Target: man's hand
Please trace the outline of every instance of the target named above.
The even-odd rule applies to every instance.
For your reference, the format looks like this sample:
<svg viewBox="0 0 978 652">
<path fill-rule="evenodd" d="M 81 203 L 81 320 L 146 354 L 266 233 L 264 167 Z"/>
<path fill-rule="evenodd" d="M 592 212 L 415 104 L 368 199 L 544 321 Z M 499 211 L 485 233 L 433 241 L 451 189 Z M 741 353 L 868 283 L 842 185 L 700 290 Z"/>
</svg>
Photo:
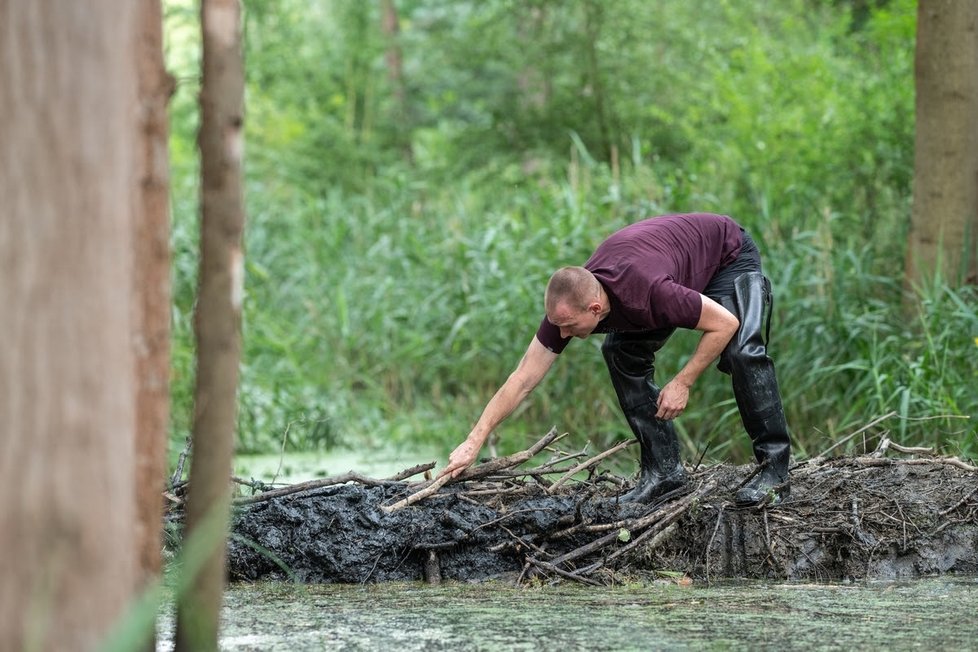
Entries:
<svg viewBox="0 0 978 652">
<path fill-rule="evenodd" d="M 673 379 L 661 389 L 657 402 L 658 410 L 655 416 L 660 419 L 667 420 L 673 419 L 680 415 L 685 409 L 687 405 L 689 396 L 689 387 L 677 379 Z"/>
<path fill-rule="evenodd" d="M 467 439 L 451 453 L 447 466 L 438 474 L 437 479 L 449 474 L 452 478 L 456 477 L 475 462 L 481 448 L 481 444 L 477 444 Z"/>
<path fill-rule="evenodd" d="M 705 369 L 720 356 L 739 326 L 738 318 L 719 304 L 705 295 L 701 295 L 702 306 L 700 318 L 695 328 L 704 332 L 693 354 L 677 375 L 663 387 L 657 401 L 658 409 L 656 415 L 658 419 L 671 420 L 680 415 L 687 406 L 690 388 Z"/>
</svg>

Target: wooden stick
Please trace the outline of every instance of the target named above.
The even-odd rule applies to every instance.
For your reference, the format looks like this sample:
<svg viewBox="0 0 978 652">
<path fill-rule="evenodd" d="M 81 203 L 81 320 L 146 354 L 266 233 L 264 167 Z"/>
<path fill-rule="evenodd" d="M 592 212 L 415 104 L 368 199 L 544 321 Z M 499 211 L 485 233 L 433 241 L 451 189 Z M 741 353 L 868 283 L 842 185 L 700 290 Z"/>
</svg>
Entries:
<svg viewBox="0 0 978 652">
<path fill-rule="evenodd" d="M 928 447 L 905 447 L 897 444 L 890 441 L 890 448 L 899 452 L 907 454 L 924 454 L 933 455 L 935 454 L 933 449 Z"/>
<path fill-rule="evenodd" d="M 951 512 L 955 510 L 966 503 L 970 498 L 978 492 L 978 487 L 977 487 L 967 494 L 960 500 L 956 503 L 950 507 L 938 513 L 941 516 L 945 516 Z"/>
<path fill-rule="evenodd" d="M 565 434 L 558 435 L 556 428 L 552 428 L 547 434 L 527 450 L 507 456 L 496 458 L 477 466 L 468 468 L 455 478 L 455 481 L 465 481 L 485 477 L 497 471 L 522 464 L 536 455 L 547 446 L 565 436 Z"/>
<path fill-rule="evenodd" d="M 721 524 L 724 512 L 725 505 L 721 505 L 717 516 L 717 520 L 712 534 L 707 544 L 706 551 L 705 570 L 706 582 L 709 586 L 710 578 L 711 550 Z"/>
<path fill-rule="evenodd" d="M 527 562 L 543 570 L 548 571 L 569 579 L 594 586 L 602 586 L 601 583 L 581 575 L 560 569 L 551 563 L 536 559 L 532 557 L 527 557 Z"/>
<path fill-rule="evenodd" d="M 496 458 L 476 467 L 468 468 L 455 478 L 445 475 L 405 498 L 389 506 L 380 506 L 381 510 L 388 514 L 415 503 L 437 492 L 441 487 L 450 482 L 455 482 L 480 478 L 501 470 L 520 464 L 530 459 L 546 446 L 563 436 L 557 434 L 556 428 L 552 428 L 546 435 L 530 448 L 522 452 L 500 458 Z"/>
<path fill-rule="evenodd" d="M 434 481 L 426 487 L 389 506 L 380 505 L 380 509 L 384 512 L 388 514 L 415 503 L 437 492 L 443 486 L 453 479 L 449 475 L 445 475 Z"/>
<path fill-rule="evenodd" d="M 373 479 L 352 471 L 340 475 L 323 478 L 296 484 L 268 491 L 252 496 L 235 498 L 233 504 L 242 505 L 252 504 L 296 493 L 303 492 L 328 486 L 354 481 L 369 486 L 382 486 L 398 482 L 413 475 L 434 468 L 435 462 L 415 466 L 400 472 L 387 479 L 381 480 Z"/>
<path fill-rule="evenodd" d="M 631 440 L 623 441 L 611 448 L 575 466 L 568 471 L 552 485 L 547 490 L 547 494 L 552 494 L 563 484 L 577 473 L 594 465 L 603 459 L 620 451 L 628 446 L 637 442 L 637 440 L 633 439 Z"/>
<path fill-rule="evenodd" d="M 715 483 L 711 481 L 678 500 L 675 506 L 667 510 L 657 510 L 650 514 L 630 522 L 625 528 L 631 532 L 638 532 L 658 522 L 670 523 L 689 508 L 692 503 L 708 493 L 713 487 Z M 613 531 L 557 558 L 551 562 L 555 566 L 578 559 L 594 552 L 617 540 L 619 532 Z"/>
<path fill-rule="evenodd" d="M 176 468 L 170 482 L 170 490 L 173 491 L 182 478 L 185 461 L 188 455 L 192 445 L 192 439 L 189 435 L 186 439 L 185 446 L 179 456 Z"/>
<path fill-rule="evenodd" d="M 854 461 L 859 464 L 865 466 L 911 465 L 924 465 L 943 464 L 960 468 L 966 471 L 973 472 L 978 471 L 978 467 L 973 466 L 964 462 L 956 457 L 939 457 L 924 459 L 913 459 L 905 460 L 899 459 L 877 458 L 866 456 L 854 457 Z"/>
<path fill-rule="evenodd" d="M 862 432 L 889 418 L 897 415 L 897 411 L 892 411 L 876 419 L 837 442 L 821 453 L 820 457 L 826 456 L 829 452 L 846 443 Z"/>
</svg>

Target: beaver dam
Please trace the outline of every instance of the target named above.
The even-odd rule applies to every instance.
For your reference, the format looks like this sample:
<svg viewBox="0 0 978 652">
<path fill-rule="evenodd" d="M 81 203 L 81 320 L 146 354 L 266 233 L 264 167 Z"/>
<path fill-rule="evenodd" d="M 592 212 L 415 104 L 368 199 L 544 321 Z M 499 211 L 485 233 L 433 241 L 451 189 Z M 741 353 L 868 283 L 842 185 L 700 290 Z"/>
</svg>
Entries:
<svg viewBox="0 0 978 652">
<path fill-rule="evenodd" d="M 455 480 L 409 480 L 430 472 L 434 464 L 419 466 L 382 481 L 353 473 L 269 490 L 236 499 L 227 563 L 232 580 L 282 579 L 311 583 L 370 583 L 410 580 L 476 581 L 497 579 L 518 583 L 564 581 L 606 585 L 648 576 L 684 577 L 707 581 L 731 578 L 824 581 L 855 579 L 903 579 L 935 574 L 978 572 L 978 468 L 956 458 L 934 457 L 925 450 L 900 447 L 884 437 L 876 451 L 865 456 L 810 459 L 791 467 L 791 498 L 779 506 L 734 507 L 731 494 L 750 477 L 756 467 L 721 464 L 691 469 L 691 483 L 647 506 L 618 502 L 632 483 L 601 469 L 602 463 L 631 443 L 626 441 L 596 456 L 561 453 L 552 445 L 560 438 L 553 430 L 528 450 L 472 467 Z M 551 450 L 550 460 L 532 467 L 526 463 Z M 179 505 L 169 517 L 179 521 Z"/>
</svg>

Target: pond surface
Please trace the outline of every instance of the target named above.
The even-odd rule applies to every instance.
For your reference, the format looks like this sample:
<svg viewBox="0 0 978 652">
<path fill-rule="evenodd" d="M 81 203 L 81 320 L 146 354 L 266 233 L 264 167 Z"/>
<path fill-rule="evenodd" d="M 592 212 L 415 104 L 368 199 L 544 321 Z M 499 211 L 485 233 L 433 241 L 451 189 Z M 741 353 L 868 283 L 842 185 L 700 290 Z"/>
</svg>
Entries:
<svg viewBox="0 0 978 652">
<path fill-rule="evenodd" d="M 484 650 L 700 650 L 704 649 L 797 650 L 919 649 L 978 650 L 978 577 L 942 577 L 899 583 L 870 582 L 839 585 L 820 584 L 762 583 L 680 586 L 671 581 L 613 588 L 594 588 L 571 585 L 519 588 L 500 583 L 430 585 L 416 584 L 330 585 L 298 585 L 281 583 L 235 584 L 227 591 L 220 649 L 237 651 L 374 650 Z M 174 619 L 169 610 L 159 618 L 159 651 L 172 650 Z"/>
</svg>

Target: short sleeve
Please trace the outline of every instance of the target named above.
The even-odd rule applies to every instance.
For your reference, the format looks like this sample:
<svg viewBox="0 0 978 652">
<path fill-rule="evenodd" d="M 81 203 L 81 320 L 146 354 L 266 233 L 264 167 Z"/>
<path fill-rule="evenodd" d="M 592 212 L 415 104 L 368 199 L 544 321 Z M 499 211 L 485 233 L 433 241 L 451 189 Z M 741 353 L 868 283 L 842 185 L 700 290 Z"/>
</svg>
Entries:
<svg viewBox="0 0 978 652">
<path fill-rule="evenodd" d="M 692 329 L 699 323 L 702 310 L 702 297 L 700 293 L 685 287 L 671 280 L 667 280 L 653 286 L 650 296 L 650 311 L 655 322 L 673 327 Z"/>
<path fill-rule="evenodd" d="M 562 338 L 558 327 L 553 324 L 544 316 L 537 331 L 536 336 L 537 340 L 546 348 L 556 354 L 560 354 L 568 344 L 571 338 Z"/>
</svg>

